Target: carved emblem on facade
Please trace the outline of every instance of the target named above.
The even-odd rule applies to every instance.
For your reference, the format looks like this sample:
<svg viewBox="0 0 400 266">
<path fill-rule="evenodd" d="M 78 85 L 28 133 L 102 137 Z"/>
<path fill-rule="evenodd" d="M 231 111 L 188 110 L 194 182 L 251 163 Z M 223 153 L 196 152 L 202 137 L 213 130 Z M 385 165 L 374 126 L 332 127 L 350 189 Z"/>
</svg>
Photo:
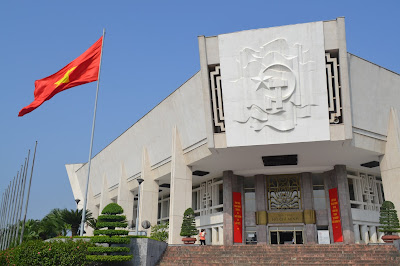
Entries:
<svg viewBox="0 0 400 266">
<path fill-rule="evenodd" d="M 308 50 L 304 50 L 302 45 L 298 43 L 290 46 L 285 39 L 277 39 L 263 45 L 259 49 L 245 48 L 240 51 L 240 56 L 237 60 L 241 75 L 239 79 L 230 82 L 242 82 L 246 90 L 246 96 L 243 117 L 235 117 L 234 120 L 239 123 L 247 124 L 256 131 L 260 131 L 267 126 L 279 131 L 288 131 L 294 129 L 297 124 L 297 119 L 306 118 L 311 116 L 311 108 L 317 102 L 313 100 L 312 83 L 312 74 L 315 70 L 315 62 L 309 58 Z"/>
<path fill-rule="evenodd" d="M 301 209 L 301 199 L 300 195 L 301 189 L 300 184 L 300 180 L 298 176 L 269 176 L 267 179 L 267 185 L 268 207 L 269 210 L 286 209 Z"/>
</svg>

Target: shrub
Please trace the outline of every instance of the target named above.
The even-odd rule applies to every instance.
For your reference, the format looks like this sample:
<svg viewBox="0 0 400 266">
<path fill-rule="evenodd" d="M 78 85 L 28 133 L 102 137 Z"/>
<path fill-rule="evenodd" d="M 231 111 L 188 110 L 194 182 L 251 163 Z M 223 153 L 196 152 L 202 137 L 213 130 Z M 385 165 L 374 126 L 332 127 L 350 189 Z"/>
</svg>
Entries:
<svg viewBox="0 0 400 266">
<path fill-rule="evenodd" d="M 91 238 L 91 242 L 95 243 L 99 243 L 120 244 L 128 244 L 130 241 L 130 239 L 125 237 L 121 237 L 117 236 L 118 237 L 100 236 L 96 236 Z"/>
<path fill-rule="evenodd" d="M 96 243 L 107 243 L 109 247 L 101 247 L 91 248 L 90 251 L 91 255 L 87 255 L 86 257 L 89 261 L 107 263 L 128 261 L 132 259 L 133 255 L 126 255 L 123 253 L 127 253 L 131 250 L 127 247 L 110 247 L 110 244 L 128 244 L 131 239 L 120 235 L 127 235 L 129 231 L 125 230 L 115 230 L 116 227 L 126 227 L 127 225 L 125 216 L 119 214 L 123 213 L 122 207 L 115 203 L 111 203 L 104 208 L 101 215 L 98 217 L 98 221 L 96 227 L 100 229 L 93 232 L 95 236 L 91 238 L 91 242 Z M 98 254 L 102 253 L 103 255 Z M 101 229 L 106 228 L 108 229 Z"/>
<path fill-rule="evenodd" d="M 128 261 L 132 259 L 132 255 L 115 255 L 111 256 L 95 255 L 89 255 L 87 256 L 88 260 L 96 262 L 101 262 L 108 263 L 106 262 L 112 263 Z"/>
<path fill-rule="evenodd" d="M 39 265 L 43 266 L 52 265 L 85 265 L 89 264 L 86 257 L 88 254 L 88 248 L 96 246 L 92 243 L 81 240 L 74 241 L 70 239 L 62 241 L 45 242 L 41 240 L 36 240 L 24 242 L 19 246 L 0 252 L 0 265 Z"/>
<path fill-rule="evenodd" d="M 121 252 L 128 252 L 131 250 L 127 247 L 102 247 L 98 246 L 100 247 L 89 247 L 88 250 L 89 252 L 94 253 L 104 253 Z"/>
<path fill-rule="evenodd" d="M 124 221 L 126 220 L 126 216 L 124 215 L 103 215 L 99 216 L 97 220 L 99 221 L 97 222 L 110 221 Z"/>
<path fill-rule="evenodd" d="M 123 208 L 119 205 L 115 203 L 110 203 L 102 210 L 102 214 L 114 215 L 118 214 L 122 214 L 123 212 Z"/>
<path fill-rule="evenodd" d="M 105 235 L 109 236 L 114 235 L 128 235 L 128 231 L 126 230 L 118 230 L 112 229 L 114 230 L 94 230 L 94 232 L 93 232 L 95 236 L 98 235 Z"/>
<path fill-rule="evenodd" d="M 400 232 L 400 227 L 399 220 L 397 214 L 397 212 L 394 205 L 391 201 L 384 201 L 380 209 L 380 216 L 379 221 L 381 225 L 379 231 L 385 233 L 385 235 L 391 235 L 391 234 L 396 232 Z"/>
<path fill-rule="evenodd" d="M 194 235 L 197 235 L 198 231 L 196 228 L 195 223 L 195 219 L 194 212 L 192 208 L 189 208 L 185 210 L 182 224 L 181 229 L 180 235 L 183 236 L 190 237 Z"/>
<path fill-rule="evenodd" d="M 166 242 L 168 239 L 169 234 L 168 231 L 169 223 L 167 222 L 165 223 L 163 223 L 155 225 L 151 227 L 151 233 L 150 238 L 151 238 L 158 241 L 162 241 Z"/>
<path fill-rule="evenodd" d="M 97 222 L 97 227 L 99 228 L 103 228 L 107 227 L 111 229 L 115 229 L 113 228 L 118 227 L 124 228 L 128 225 L 127 224 L 126 222 Z"/>
</svg>

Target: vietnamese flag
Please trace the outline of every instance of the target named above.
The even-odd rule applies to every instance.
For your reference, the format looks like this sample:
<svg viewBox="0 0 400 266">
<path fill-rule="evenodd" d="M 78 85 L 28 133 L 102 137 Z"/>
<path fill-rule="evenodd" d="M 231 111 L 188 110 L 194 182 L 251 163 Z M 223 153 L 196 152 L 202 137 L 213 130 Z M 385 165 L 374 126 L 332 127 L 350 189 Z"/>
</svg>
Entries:
<svg viewBox="0 0 400 266">
<path fill-rule="evenodd" d="M 73 87 L 98 80 L 99 67 L 100 63 L 102 45 L 103 37 L 102 37 L 81 55 L 63 68 L 54 74 L 45 78 L 35 81 L 34 101 L 26 107 L 22 108 L 18 115 L 18 116 L 22 116 L 32 111 L 48 100 L 52 98 L 55 94 Z"/>
</svg>

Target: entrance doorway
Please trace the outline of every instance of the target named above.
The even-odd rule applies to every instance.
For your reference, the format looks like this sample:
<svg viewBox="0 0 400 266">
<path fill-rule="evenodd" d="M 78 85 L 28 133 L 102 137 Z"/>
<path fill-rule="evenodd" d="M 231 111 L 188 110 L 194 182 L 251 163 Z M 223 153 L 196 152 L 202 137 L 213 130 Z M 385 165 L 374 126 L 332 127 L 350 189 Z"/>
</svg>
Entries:
<svg viewBox="0 0 400 266">
<path fill-rule="evenodd" d="M 303 244 L 303 228 L 301 227 L 271 227 L 269 228 L 270 240 L 270 244 L 281 244 L 279 245 L 288 244 Z"/>
</svg>

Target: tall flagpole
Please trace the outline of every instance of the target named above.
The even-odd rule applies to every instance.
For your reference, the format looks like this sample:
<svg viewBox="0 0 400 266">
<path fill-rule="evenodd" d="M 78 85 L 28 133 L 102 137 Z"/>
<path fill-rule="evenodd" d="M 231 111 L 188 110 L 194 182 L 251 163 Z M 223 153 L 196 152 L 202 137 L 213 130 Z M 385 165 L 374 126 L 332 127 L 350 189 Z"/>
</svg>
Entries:
<svg viewBox="0 0 400 266">
<path fill-rule="evenodd" d="M 25 158 L 25 162 L 23 167 L 21 164 L 21 170 L 18 184 L 16 192 L 16 196 L 15 207 L 13 215 L 12 226 L 12 230 L 10 236 L 10 245 L 13 244 L 14 244 L 15 231 L 14 226 L 17 227 L 17 219 L 19 206 L 20 200 L 20 192 L 22 187 L 23 177 L 23 173 L 25 172 L 26 160 Z"/>
<path fill-rule="evenodd" d="M 97 87 L 95 101 L 94 112 L 92 128 L 91 138 L 89 155 L 88 166 L 88 171 L 86 183 L 85 198 L 84 197 L 83 210 L 81 224 L 80 232 L 80 236 L 83 236 L 84 231 L 84 227 L 86 216 L 86 209 L 88 192 L 89 184 L 90 171 L 92 154 L 93 141 L 94 135 L 95 125 L 97 106 L 98 95 L 99 89 L 100 79 L 101 63 L 102 61 L 103 47 L 105 35 L 105 28 L 103 28 L 103 34 L 101 52 L 100 57 L 99 70 L 97 83 Z"/>
<path fill-rule="evenodd" d="M 6 190 L 2 195 L 1 207 L 0 208 L 1 208 L 0 211 L 0 240 L 2 237 L 2 221 L 4 214 L 3 216 L 4 210 L 4 206 L 5 196 Z"/>
<path fill-rule="evenodd" d="M 3 250 L 3 240 L 5 239 L 6 229 L 6 221 L 8 206 L 9 199 L 10 189 L 11 184 L 9 184 L 7 190 L 6 189 L 5 202 L 4 209 L 2 213 L 1 234 L 2 237 L 0 239 L 0 250 Z"/>
<path fill-rule="evenodd" d="M 11 193 L 11 199 L 7 217 L 7 225 L 6 223 L 7 228 L 6 235 L 4 238 L 3 250 L 8 248 L 8 242 L 9 236 L 11 229 L 11 224 L 12 214 L 14 206 L 15 195 L 15 191 L 19 173 L 18 171 L 17 176 L 18 177 L 14 177 L 13 182 L 13 187 Z"/>
<path fill-rule="evenodd" d="M 22 210 L 22 206 L 24 197 L 23 191 L 24 193 L 25 187 L 26 175 L 26 171 L 28 167 L 29 160 L 29 156 L 30 150 L 28 152 L 28 158 L 25 158 L 25 163 L 23 173 L 21 179 L 22 179 L 21 184 L 21 188 L 19 194 L 19 200 L 17 206 L 17 213 L 15 221 L 16 225 L 15 232 L 13 236 L 13 240 L 17 246 L 19 242 L 18 234 L 20 226 L 20 222 Z"/>
<path fill-rule="evenodd" d="M 21 230 L 20 243 L 20 244 L 22 243 L 24 231 L 26 219 L 28 207 L 29 199 L 30 195 L 30 191 L 32 179 L 33 172 L 35 160 L 37 144 L 37 142 L 36 140 L 35 146 L 33 158 L 31 171 L 29 183 L 27 192 L 27 196 L 25 206 L 24 217 Z"/>
<path fill-rule="evenodd" d="M 28 171 L 30 155 L 30 148 L 28 151 L 27 164 L 24 175 L 23 187 L 21 201 L 19 212 L 18 225 L 18 229 L 17 231 L 16 242 L 20 241 L 19 242 L 20 245 L 22 243 L 22 239 L 21 237 L 18 241 L 18 233 L 23 233 L 22 232 L 22 223 L 21 226 L 21 232 L 19 230 L 22 214 L 23 203 L 26 187 L 26 180 Z"/>
</svg>

